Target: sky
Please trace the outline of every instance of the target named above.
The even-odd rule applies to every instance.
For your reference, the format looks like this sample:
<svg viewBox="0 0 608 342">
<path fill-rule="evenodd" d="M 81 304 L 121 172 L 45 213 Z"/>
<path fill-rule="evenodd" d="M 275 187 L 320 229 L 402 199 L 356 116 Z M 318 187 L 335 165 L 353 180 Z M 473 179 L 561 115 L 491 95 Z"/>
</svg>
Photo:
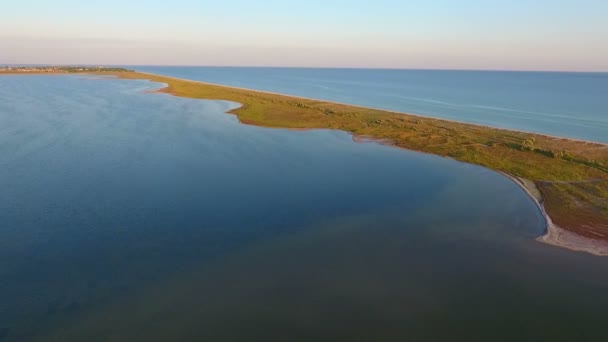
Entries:
<svg viewBox="0 0 608 342">
<path fill-rule="evenodd" d="M 449 69 L 608 71 L 608 0 L 439 0 L 432 1 L 382 0 L 300 0 L 296 1 L 192 0 L 153 1 L 121 0 L 89 1 L 59 0 L 2 0 L 0 7 L 0 64 L 191 65 L 400 68 Z"/>
</svg>

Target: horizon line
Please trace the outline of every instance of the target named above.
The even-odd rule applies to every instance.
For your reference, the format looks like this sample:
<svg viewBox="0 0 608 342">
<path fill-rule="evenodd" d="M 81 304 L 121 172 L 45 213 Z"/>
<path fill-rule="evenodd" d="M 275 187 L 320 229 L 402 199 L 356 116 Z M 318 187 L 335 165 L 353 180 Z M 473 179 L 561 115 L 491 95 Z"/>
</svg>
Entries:
<svg viewBox="0 0 608 342">
<path fill-rule="evenodd" d="M 263 68 L 286 69 L 332 69 L 355 70 L 393 70 L 416 71 L 458 71 L 481 72 L 503 72 L 560 73 L 574 73 L 597 74 L 608 73 L 608 70 L 596 71 L 568 70 L 542 69 L 480 69 L 458 68 L 419 68 L 397 67 L 356 67 L 316 66 L 279 66 L 257 65 L 205 65 L 183 64 L 116 64 L 112 63 L 108 64 L 102 63 L 0 63 L 0 66 L 65 66 L 98 66 L 121 67 L 190 67 L 213 68 Z"/>
</svg>

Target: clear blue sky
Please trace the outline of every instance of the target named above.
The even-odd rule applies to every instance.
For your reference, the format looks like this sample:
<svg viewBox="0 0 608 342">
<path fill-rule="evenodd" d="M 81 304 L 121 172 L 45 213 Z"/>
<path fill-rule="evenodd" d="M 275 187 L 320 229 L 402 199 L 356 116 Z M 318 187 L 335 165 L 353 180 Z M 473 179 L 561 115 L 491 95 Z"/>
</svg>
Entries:
<svg viewBox="0 0 608 342">
<path fill-rule="evenodd" d="M 284 1 L 205 0 L 142 1 L 6 0 L 0 6 L 0 63 L 45 63 L 211 65 L 294 66 L 483 69 L 608 71 L 608 0 L 453 0 L 433 1 L 377 0 L 373 1 L 319 0 Z"/>
</svg>

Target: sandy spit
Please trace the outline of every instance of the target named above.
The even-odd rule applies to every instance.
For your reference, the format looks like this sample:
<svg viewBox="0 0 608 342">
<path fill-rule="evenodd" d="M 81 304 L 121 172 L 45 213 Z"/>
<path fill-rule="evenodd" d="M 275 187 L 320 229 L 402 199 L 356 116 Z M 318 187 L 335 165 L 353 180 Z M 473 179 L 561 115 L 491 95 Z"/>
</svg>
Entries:
<svg viewBox="0 0 608 342">
<path fill-rule="evenodd" d="M 546 228 L 545 235 L 538 237 L 536 240 L 540 242 L 559 247 L 568 249 L 573 251 L 589 253 L 598 256 L 608 256 L 608 242 L 600 240 L 591 239 L 574 233 L 562 228 L 555 224 L 545 210 L 542 198 L 539 191 L 535 187 L 533 182 L 529 181 L 524 181 L 516 177 L 510 175 L 503 172 L 499 172 L 511 180 L 526 192 L 526 193 L 536 204 L 544 218 L 546 223 Z M 534 189 L 529 189 L 529 187 L 534 187 Z"/>
</svg>

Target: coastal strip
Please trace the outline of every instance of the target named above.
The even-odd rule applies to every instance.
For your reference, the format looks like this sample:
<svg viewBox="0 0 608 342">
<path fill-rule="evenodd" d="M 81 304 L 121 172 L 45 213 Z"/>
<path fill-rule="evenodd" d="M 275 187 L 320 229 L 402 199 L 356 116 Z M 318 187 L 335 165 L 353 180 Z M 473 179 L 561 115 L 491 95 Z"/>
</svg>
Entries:
<svg viewBox="0 0 608 342">
<path fill-rule="evenodd" d="M 239 108 L 233 109 L 229 113 L 236 115 L 241 123 L 273 128 L 296 129 L 335 129 L 349 132 L 355 140 L 367 139 L 410 150 L 428 153 L 486 167 L 504 174 L 525 190 L 538 206 L 547 223 L 546 233 L 539 241 L 574 250 L 587 252 L 596 255 L 608 255 L 608 144 L 563 138 L 534 133 L 509 130 L 345 104 L 220 85 L 137 72 L 123 71 L 96 72 L 125 79 L 143 79 L 165 84 L 158 92 L 194 99 L 225 100 L 242 104 Z"/>
</svg>

